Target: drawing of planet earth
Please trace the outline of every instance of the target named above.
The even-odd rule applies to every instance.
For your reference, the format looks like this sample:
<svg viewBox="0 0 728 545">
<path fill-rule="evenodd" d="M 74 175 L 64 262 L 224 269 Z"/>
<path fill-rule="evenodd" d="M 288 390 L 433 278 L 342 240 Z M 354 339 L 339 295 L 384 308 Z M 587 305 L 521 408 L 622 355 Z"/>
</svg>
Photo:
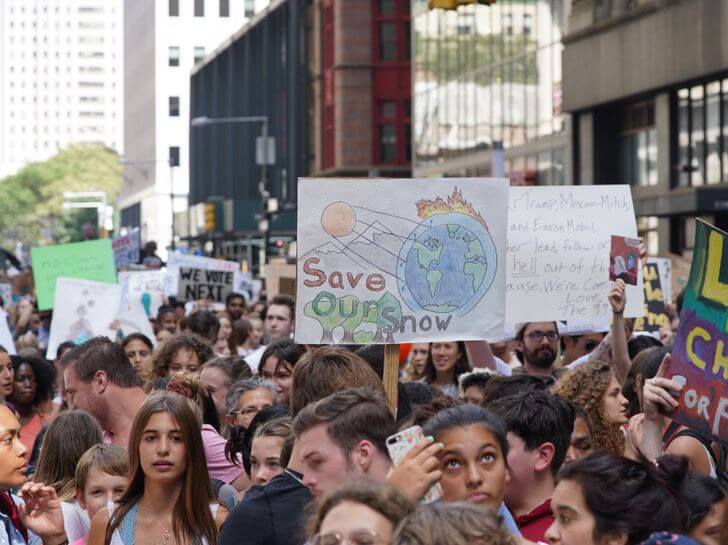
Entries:
<svg viewBox="0 0 728 545">
<path fill-rule="evenodd" d="M 463 316 L 472 310 L 483 297 L 494 280 L 497 267 L 497 258 L 495 246 L 489 233 L 483 224 L 470 216 L 456 212 L 432 216 L 421 223 L 407 238 L 398 258 L 398 288 L 405 302 L 412 311 L 425 311 Z"/>
</svg>

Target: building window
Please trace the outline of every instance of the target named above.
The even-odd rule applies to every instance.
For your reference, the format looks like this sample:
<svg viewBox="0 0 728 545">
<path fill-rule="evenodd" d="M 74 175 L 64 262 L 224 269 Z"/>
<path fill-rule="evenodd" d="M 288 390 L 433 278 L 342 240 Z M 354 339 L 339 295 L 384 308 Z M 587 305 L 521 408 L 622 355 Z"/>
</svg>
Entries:
<svg viewBox="0 0 728 545">
<path fill-rule="evenodd" d="M 675 142 L 676 147 L 675 154 L 677 163 L 675 167 L 677 185 L 681 187 L 717 184 L 728 181 L 728 78 L 680 89 L 675 93 L 675 103 L 677 115 Z"/>
<path fill-rule="evenodd" d="M 381 163 L 396 163 L 398 158 L 397 155 L 398 148 L 397 143 L 397 132 L 396 125 L 388 123 L 380 125 L 379 130 L 380 153 Z"/>
<path fill-rule="evenodd" d="M 170 146 L 169 149 L 169 162 L 171 167 L 180 166 L 180 148 L 177 146 Z"/>
<path fill-rule="evenodd" d="M 169 117 L 179 117 L 180 113 L 180 100 L 178 96 L 169 96 Z"/>
<path fill-rule="evenodd" d="M 222 17 L 229 17 L 230 15 L 230 7 L 229 0 L 220 0 L 219 5 L 219 16 Z"/>
<path fill-rule="evenodd" d="M 196 64 L 202 60 L 204 58 L 205 54 L 205 48 L 201 46 L 197 46 L 195 47 L 194 48 L 194 63 Z"/>
<path fill-rule="evenodd" d="M 180 48 L 177 46 L 170 46 L 169 48 L 168 63 L 170 67 L 175 67 L 179 66 L 180 62 Z"/>
<path fill-rule="evenodd" d="M 656 216 L 639 216 L 637 219 L 637 225 L 638 235 L 644 239 L 646 248 L 648 255 L 659 255 L 659 242 L 658 219 Z"/>
<path fill-rule="evenodd" d="M 178 17 L 179 15 L 179 0 L 169 0 L 169 16 L 172 17 Z"/>
<path fill-rule="evenodd" d="M 379 11 L 380 15 L 385 16 L 391 16 L 395 15 L 396 9 L 396 0 L 379 0 Z"/>
<path fill-rule="evenodd" d="M 618 139 L 619 143 L 619 179 L 624 180 L 635 186 L 654 186 L 658 184 L 657 167 L 657 135 L 654 119 L 654 102 L 649 101 L 627 106 L 623 111 Z"/>
<path fill-rule="evenodd" d="M 204 0 L 194 0 L 194 16 L 197 17 L 204 17 Z"/>
<path fill-rule="evenodd" d="M 390 22 L 384 22 L 379 24 L 380 37 L 379 35 L 380 56 L 380 60 L 385 61 L 395 61 L 397 58 L 397 35 L 396 23 Z"/>
<path fill-rule="evenodd" d="M 255 12 L 255 0 L 245 0 L 244 9 L 244 14 L 246 18 L 249 18 L 253 16 Z"/>
</svg>

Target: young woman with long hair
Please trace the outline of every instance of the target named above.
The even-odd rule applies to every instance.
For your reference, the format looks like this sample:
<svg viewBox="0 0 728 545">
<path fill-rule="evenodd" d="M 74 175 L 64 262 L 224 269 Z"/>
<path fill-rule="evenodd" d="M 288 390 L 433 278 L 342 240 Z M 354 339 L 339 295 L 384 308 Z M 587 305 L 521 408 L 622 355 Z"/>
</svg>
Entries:
<svg viewBox="0 0 728 545">
<path fill-rule="evenodd" d="M 214 346 L 214 351 L 221 356 L 229 356 L 237 354 L 237 347 L 233 340 L 233 320 L 227 312 L 219 312 L 217 315 L 220 325 L 216 342 Z"/>
<path fill-rule="evenodd" d="M 425 382 L 437 388 L 447 395 L 457 398 L 459 393 L 458 386 L 459 377 L 464 373 L 472 370 L 464 342 L 434 342 L 430 344 L 429 351 L 425 365 L 424 378 Z"/>
<path fill-rule="evenodd" d="M 189 403 L 179 395 L 169 392 L 156 392 L 150 395 L 137 414 L 133 423 L 128 447 L 130 467 L 130 476 L 128 488 L 110 513 L 107 509 L 99 511 L 93 521 L 87 545 L 141 545 L 151 543 L 163 545 L 213 545 L 217 544 L 218 530 L 227 515 L 227 510 L 211 502 L 212 493 L 203 449 L 199 423 Z"/>
<path fill-rule="evenodd" d="M 628 400 L 622 395 L 621 386 L 609 364 L 596 360 L 582 365 L 559 380 L 553 389 L 554 393 L 562 396 L 585 410 L 591 421 L 593 436 L 593 451 L 604 450 L 619 457 L 624 454 L 625 445 L 624 434 L 620 428 L 628 422 Z"/>
<path fill-rule="evenodd" d="M 83 411 L 74 410 L 60 413 L 47 428 L 41 443 L 40 452 L 35 471 L 34 480 L 54 488 L 61 502 L 65 531 L 70 542 L 74 542 L 86 536 L 90 528 L 90 521 L 85 510 L 78 505 L 76 498 L 75 472 L 78 461 L 88 449 L 102 442 L 103 434 L 101 427 L 95 419 Z"/>
<path fill-rule="evenodd" d="M 289 399 L 289 393 L 292 381 L 293 370 L 300 359 L 307 351 L 305 345 L 298 344 L 288 339 L 282 339 L 267 346 L 261 357 L 258 369 L 259 376 L 270 383 L 276 392 L 278 403 L 288 403 Z"/>
</svg>

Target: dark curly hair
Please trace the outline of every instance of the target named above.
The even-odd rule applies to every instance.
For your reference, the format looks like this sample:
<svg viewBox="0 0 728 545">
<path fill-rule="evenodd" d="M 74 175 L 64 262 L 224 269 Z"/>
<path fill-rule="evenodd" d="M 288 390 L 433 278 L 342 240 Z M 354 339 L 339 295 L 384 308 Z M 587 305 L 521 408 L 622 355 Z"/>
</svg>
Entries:
<svg viewBox="0 0 728 545">
<path fill-rule="evenodd" d="M 168 376 L 169 372 L 169 367 L 174 357 L 179 350 L 184 349 L 190 350 L 196 354 L 200 365 L 201 366 L 214 356 L 214 352 L 208 343 L 203 339 L 196 335 L 188 333 L 179 334 L 171 338 L 159 347 L 153 358 L 149 375 L 146 380 L 147 384 L 153 384 L 155 380 Z"/>
<path fill-rule="evenodd" d="M 614 373 L 608 363 L 594 359 L 572 371 L 559 380 L 552 391 L 584 409 L 591 419 L 595 450 L 605 450 L 610 453 L 619 456 L 624 453 L 625 441 L 620 426 L 609 422 L 602 406 L 602 399 L 613 377 Z"/>
<path fill-rule="evenodd" d="M 25 364 L 29 366 L 35 376 L 36 382 L 36 392 L 31 406 L 35 407 L 52 399 L 56 376 L 56 372 L 54 367 L 51 363 L 36 357 L 20 355 L 11 355 L 10 357 L 16 376 L 21 365 Z M 17 405 L 13 395 L 10 395 L 10 401 Z"/>
</svg>

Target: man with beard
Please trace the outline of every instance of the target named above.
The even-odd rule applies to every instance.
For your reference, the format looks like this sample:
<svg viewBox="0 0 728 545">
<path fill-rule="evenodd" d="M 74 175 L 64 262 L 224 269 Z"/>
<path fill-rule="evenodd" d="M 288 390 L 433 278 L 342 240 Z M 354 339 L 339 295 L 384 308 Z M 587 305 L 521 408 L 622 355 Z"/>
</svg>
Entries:
<svg viewBox="0 0 728 545">
<path fill-rule="evenodd" d="M 516 338 L 517 344 L 516 348 L 518 357 L 522 362 L 522 366 L 514 371 L 514 375 L 519 373 L 536 376 L 559 378 L 566 370 L 553 367 L 557 360 L 559 344 L 559 335 L 556 322 L 530 322 L 519 325 Z"/>
</svg>

